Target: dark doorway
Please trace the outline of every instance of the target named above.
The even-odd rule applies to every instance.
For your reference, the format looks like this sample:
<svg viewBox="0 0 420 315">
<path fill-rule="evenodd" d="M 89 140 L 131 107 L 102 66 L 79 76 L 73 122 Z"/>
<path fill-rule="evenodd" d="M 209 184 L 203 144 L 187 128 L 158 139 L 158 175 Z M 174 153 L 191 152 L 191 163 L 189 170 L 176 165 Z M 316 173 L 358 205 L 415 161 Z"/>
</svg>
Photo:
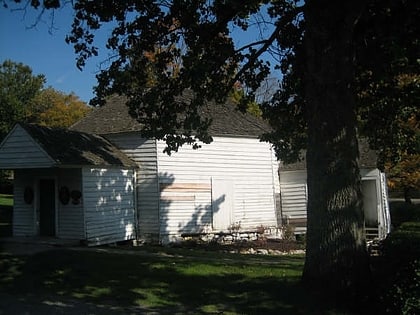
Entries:
<svg viewBox="0 0 420 315">
<path fill-rule="evenodd" d="M 48 179 L 44 179 L 39 181 L 39 220 L 40 236 L 55 236 L 55 184 L 54 180 Z"/>
</svg>

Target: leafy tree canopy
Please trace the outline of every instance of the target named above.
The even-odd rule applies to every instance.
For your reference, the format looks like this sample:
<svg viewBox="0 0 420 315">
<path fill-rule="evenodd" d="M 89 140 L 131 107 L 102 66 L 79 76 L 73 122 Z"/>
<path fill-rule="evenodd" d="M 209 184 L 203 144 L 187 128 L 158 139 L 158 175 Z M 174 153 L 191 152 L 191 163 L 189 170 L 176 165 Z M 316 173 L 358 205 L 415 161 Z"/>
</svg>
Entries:
<svg viewBox="0 0 420 315">
<path fill-rule="evenodd" d="M 46 80 L 44 75 L 33 75 L 31 68 L 24 64 L 6 60 L 0 66 L 0 140 L 4 137 L 17 122 L 37 123 L 43 125 L 54 127 L 68 127 L 86 115 L 91 109 L 73 93 L 67 94 L 57 91 L 50 87 L 44 88 Z"/>
<path fill-rule="evenodd" d="M 356 89 L 358 96 L 358 112 L 360 124 L 360 132 L 369 138 L 370 146 L 379 152 L 379 167 L 383 169 L 386 161 L 398 162 L 402 155 L 420 153 L 418 143 L 420 113 L 418 109 L 420 102 L 420 41 L 418 36 L 420 29 L 418 18 L 420 11 L 420 7 L 416 1 L 402 0 L 396 1 L 389 0 L 385 1 L 372 1 L 358 25 L 356 32 L 358 42 L 357 63 L 357 81 Z"/>
<path fill-rule="evenodd" d="M 409 147 L 406 151 L 398 152 L 397 154 L 393 151 L 388 151 L 384 153 L 389 157 L 385 159 L 385 170 L 387 174 L 390 189 L 404 192 L 404 197 L 406 202 L 411 203 L 412 194 L 420 191 L 420 124 L 415 114 L 409 116 L 408 121 L 400 120 L 399 123 L 402 124 L 401 128 L 408 129 L 408 134 L 412 135 L 416 139 L 415 144 Z M 400 157 L 396 162 L 395 156 Z"/>
<path fill-rule="evenodd" d="M 93 100 L 92 105 L 103 104 L 106 96 L 115 93 L 122 93 L 128 96 L 131 113 L 147 126 L 145 133 L 165 139 L 165 134 L 176 134 L 180 129 L 186 133 L 167 145 L 174 149 L 186 142 L 191 143 L 197 140 L 212 141 L 205 129 L 210 122 L 201 120 L 196 109 L 207 99 L 213 98 L 223 102 L 237 81 L 245 88 L 246 94 L 241 99 L 244 109 L 253 100 L 255 91 L 274 67 L 282 72 L 282 81 L 275 96 L 264 106 L 266 115 L 274 128 L 273 133 L 264 137 L 276 145 L 278 156 L 287 162 L 297 160 L 301 151 L 306 145 L 306 125 L 304 115 L 304 93 L 301 79 L 304 74 L 303 34 L 305 29 L 304 2 L 291 0 L 273 1 L 166 1 L 158 0 L 134 1 L 95 1 L 81 0 L 74 1 L 75 17 L 71 33 L 66 42 L 73 43 L 77 56 L 77 66 L 82 69 L 88 57 L 99 54 L 95 41 L 95 31 L 109 24 L 112 28 L 106 47 L 116 53 L 108 61 L 110 66 L 98 75 L 97 97 Z M 418 22 L 419 7 L 414 0 L 383 1 L 372 0 L 367 2 L 357 22 L 354 39 L 357 45 L 356 62 L 358 79 L 355 86 L 359 96 L 359 133 L 369 137 L 372 148 L 380 150 L 383 161 L 387 152 L 399 152 L 409 150 L 414 135 L 401 125 L 417 113 L 416 109 L 419 98 Z M 238 29 L 245 31 L 260 24 L 261 34 L 242 46 L 235 45 L 232 35 Z M 30 1 L 31 6 L 41 10 L 58 8 L 68 2 L 56 1 Z M 189 103 L 181 103 L 174 100 L 185 89 L 191 89 L 196 92 L 196 97 Z M 272 58 L 261 58 L 265 52 L 271 52 Z M 147 89 L 152 79 L 157 84 Z M 151 68 L 154 73 L 151 80 Z"/>
<path fill-rule="evenodd" d="M 109 67 L 98 75 L 97 97 L 93 101 L 93 105 L 101 105 L 109 94 L 122 93 L 128 96 L 131 113 L 146 126 L 145 135 L 165 139 L 168 134 L 175 135 L 182 129 L 185 134 L 167 139 L 169 148 L 175 150 L 184 143 L 193 143 L 197 140 L 210 143 L 211 139 L 206 130 L 211 121 L 204 120 L 198 114 L 198 108 L 208 99 L 215 99 L 220 102 L 226 99 L 234 84 L 239 81 L 248 89 L 241 101 L 244 107 L 253 99 L 253 90 L 257 88 L 270 71 L 270 63 L 259 58 L 279 37 L 278 32 L 283 24 L 273 27 L 277 30 L 268 39 L 264 38 L 243 47 L 236 47 L 230 33 L 235 27 L 246 31 L 252 22 L 249 18 L 259 12 L 260 7 L 265 1 L 137 1 L 82 1 L 74 1 L 75 17 L 71 33 L 67 38 L 67 42 L 72 43 L 78 55 L 77 64 L 81 69 L 89 57 L 99 53 L 94 40 L 96 31 L 108 24 L 113 28 L 107 42 L 107 47 L 116 53 L 109 59 Z M 280 15 L 283 6 L 287 9 L 284 14 L 287 21 L 294 20 L 297 9 L 294 3 L 272 3 L 272 7 L 265 17 L 271 19 Z M 186 88 L 195 91 L 195 97 L 189 102 L 180 102 L 177 98 Z M 37 8 L 56 8 L 58 1 L 31 4 Z M 154 71 L 153 81 L 158 83 L 146 89 L 150 80 L 150 68 Z M 180 65 L 180 69 L 173 69 L 174 60 Z M 153 59 L 149 56 L 153 51 Z"/>
<path fill-rule="evenodd" d="M 86 115 L 91 109 L 73 93 L 65 94 L 50 87 L 43 90 L 29 103 L 28 112 L 28 120 L 41 125 L 53 127 L 69 127 Z"/>
<path fill-rule="evenodd" d="M 17 121 L 24 121 L 26 114 L 25 109 L 28 101 L 34 98 L 42 88 L 46 80 L 43 75 L 33 76 L 31 68 L 21 63 L 15 63 L 10 60 L 5 60 L 0 66 L 0 141 L 4 137 Z"/>
<path fill-rule="evenodd" d="M 131 114 L 145 125 L 144 135 L 166 140 L 169 150 L 177 150 L 181 144 L 212 141 L 206 129 L 211 122 L 200 117 L 199 109 L 208 98 L 223 102 L 238 81 L 245 90 L 239 101 L 244 110 L 265 78 L 275 69 L 282 72 L 281 84 L 272 99 L 264 105 L 264 113 L 274 130 L 263 138 L 273 143 L 279 157 L 286 161 L 297 160 L 302 149 L 307 147 L 308 183 L 308 213 L 307 250 L 304 277 L 310 283 L 318 283 L 332 287 L 331 292 L 366 287 L 368 266 L 364 235 L 360 176 L 358 165 L 357 133 L 367 136 L 372 146 L 384 152 L 409 152 L 414 137 L 411 129 L 405 127 L 410 119 L 418 121 L 419 27 L 420 7 L 415 0 L 358 0 L 352 1 L 312 0 L 241 1 L 237 0 L 146 0 L 142 1 L 130 0 L 78 0 L 73 2 L 75 17 L 67 42 L 73 44 L 77 55 L 77 64 L 81 69 L 89 57 L 99 54 L 95 39 L 95 32 L 102 28 L 112 28 L 106 47 L 112 51 L 108 67 L 99 74 L 94 105 L 102 105 L 107 96 L 115 93 L 127 95 Z M 240 46 L 233 39 L 234 30 L 246 31 L 257 25 L 261 27 L 259 36 Z M 66 1 L 27 1 L 37 9 L 57 8 Z M 178 100 L 186 89 L 196 92 L 191 100 Z"/>
</svg>

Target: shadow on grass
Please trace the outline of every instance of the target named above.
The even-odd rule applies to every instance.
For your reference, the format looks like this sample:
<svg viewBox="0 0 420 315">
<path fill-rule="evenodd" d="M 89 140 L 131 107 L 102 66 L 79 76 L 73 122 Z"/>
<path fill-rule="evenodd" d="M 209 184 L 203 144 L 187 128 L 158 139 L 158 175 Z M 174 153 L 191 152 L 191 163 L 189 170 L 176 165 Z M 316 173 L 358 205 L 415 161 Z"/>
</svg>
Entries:
<svg viewBox="0 0 420 315">
<path fill-rule="evenodd" d="M 277 264 L 271 259 L 250 257 L 249 261 L 238 255 L 225 255 L 227 259 L 197 259 L 186 257 L 158 257 L 154 255 L 136 255 L 101 253 L 89 251 L 56 250 L 25 257 L 3 257 L 0 266 L 0 291 L 22 297 L 41 300 L 45 296 L 54 296 L 57 301 L 61 298 L 108 306 L 110 311 L 114 305 L 124 308 L 145 309 L 160 314 L 324 314 L 332 309 L 330 305 L 305 292 L 299 281 L 303 264 L 303 257 L 297 256 L 277 257 Z"/>
</svg>

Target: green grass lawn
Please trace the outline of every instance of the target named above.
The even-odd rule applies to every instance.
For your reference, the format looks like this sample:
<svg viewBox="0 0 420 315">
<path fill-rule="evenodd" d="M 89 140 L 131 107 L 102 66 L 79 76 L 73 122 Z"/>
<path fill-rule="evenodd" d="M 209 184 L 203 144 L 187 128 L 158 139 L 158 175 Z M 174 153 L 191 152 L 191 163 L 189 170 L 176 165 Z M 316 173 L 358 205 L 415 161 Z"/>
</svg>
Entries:
<svg viewBox="0 0 420 315">
<path fill-rule="evenodd" d="M 28 303 L 34 301 L 69 299 L 90 303 L 127 308 L 140 306 L 159 314 L 327 314 L 354 314 L 348 310 L 338 307 L 333 299 L 307 290 L 300 282 L 304 260 L 304 256 L 258 256 L 223 253 L 198 249 L 151 247 L 139 247 L 136 254 L 128 250 L 118 253 L 83 250 L 58 249 L 29 256 L 13 256 L 0 252 L 0 293 L 5 293 L 19 298 L 20 303 Z M 394 264 L 389 264 L 390 258 L 379 258 L 379 268 L 376 272 L 386 288 L 391 290 L 386 298 L 414 296 L 411 285 L 407 292 L 400 293 L 406 282 L 395 285 L 391 275 L 395 274 Z M 411 248 L 418 249 L 418 239 L 410 241 Z M 402 225 L 418 232 L 418 225 Z M 401 247 L 397 241 L 406 234 L 400 232 L 395 243 L 397 247 Z M 366 310 L 365 314 L 375 314 L 374 305 L 371 310 Z M 400 260 L 401 255 L 399 252 L 394 258 Z M 406 237 L 401 244 L 407 245 Z"/>
<path fill-rule="evenodd" d="M 13 235 L 12 234 L 12 221 L 13 199 L 13 195 L 0 194 L 0 237 L 9 236 Z"/>
<path fill-rule="evenodd" d="M 174 249 L 158 255 L 145 252 L 139 256 L 128 253 L 119 254 L 59 249 L 30 256 L 0 256 L 0 291 L 21 296 L 23 302 L 26 296 L 41 299 L 45 296 L 65 297 L 100 304 L 117 305 L 121 307 L 141 306 L 146 307 L 158 313 L 171 310 L 171 314 L 292 314 L 346 314 L 341 312 L 335 312 L 333 307 L 312 294 L 308 294 L 299 282 L 304 260 L 304 256 L 280 256 L 276 257 L 227 254 L 199 251 L 190 256 L 188 250 Z"/>
<path fill-rule="evenodd" d="M 4 206 L 8 207 L 12 207 L 13 205 L 13 195 L 1 194 L 0 195 L 0 207 Z"/>
</svg>

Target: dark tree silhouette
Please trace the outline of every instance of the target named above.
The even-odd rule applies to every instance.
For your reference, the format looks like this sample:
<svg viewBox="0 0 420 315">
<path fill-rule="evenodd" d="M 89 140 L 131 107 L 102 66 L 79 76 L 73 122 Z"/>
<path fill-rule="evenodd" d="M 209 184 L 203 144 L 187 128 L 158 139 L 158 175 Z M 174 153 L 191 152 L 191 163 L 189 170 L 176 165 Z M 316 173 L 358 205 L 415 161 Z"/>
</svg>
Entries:
<svg viewBox="0 0 420 315">
<path fill-rule="evenodd" d="M 273 53 L 277 69 L 283 73 L 277 94 L 264 106 L 265 114 L 273 128 L 273 132 L 263 138 L 274 144 L 279 157 L 287 161 L 298 158 L 302 149 L 307 149 L 309 202 L 308 207 L 307 254 L 303 279 L 308 283 L 329 287 L 330 292 L 355 293 L 368 282 L 369 269 L 365 247 L 357 141 L 358 121 L 363 120 L 363 133 L 369 137 L 374 148 L 383 148 L 392 144 L 407 146 L 411 141 L 394 141 L 395 130 L 384 133 L 388 139 L 374 130 L 388 130 L 378 117 L 387 117 L 389 122 L 394 119 L 385 103 L 368 103 L 361 101 L 363 92 L 370 94 L 368 87 L 384 83 L 395 84 L 392 78 L 401 73 L 419 73 L 418 53 L 419 43 L 417 36 L 407 40 L 418 32 L 419 7 L 415 0 L 382 1 L 378 0 L 343 2 L 323 0 L 292 1 L 221 0 L 161 1 L 78 0 L 73 2 L 75 17 L 67 42 L 74 45 L 77 56 L 77 65 L 82 68 L 88 58 L 98 53 L 95 43 L 95 32 L 104 27 L 113 28 L 106 45 L 115 54 L 109 61 L 109 66 L 98 75 L 98 84 L 93 104 L 100 105 L 108 95 L 117 93 L 127 95 L 130 113 L 145 125 L 144 135 L 166 140 L 169 150 L 176 150 L 183 144 L 197 145 L 197 141 L 211 142 L 207 129 L 211 121 L 201 118 L 199 108 L 209 100 L 224 101 L 237 81 L 246 89 L 240 107 L 245 108 L 262 82 L 273 68 L 264 53 Z M 256 24 L 261 25 L 261 35 L 238 48 L 232 37 L 235 29 L 246 31 Z M 66 2 L 52 1 L 28 1 L 34 8 L 43 9 L 56 8 Z M 418 83 L 411 85 L 412 96 L 418 95 Z M 409 102 L 403 109 L 413 111 L 416 102 Z M 152 86 L 148 86 L 151 68 L 154 72 Z M 384 100 L 386 95 L 376 95 L 374 100 Z M 177 73 L 173 72 L 174 61 L 178 62 Z M 187 90 L 192 92 L 188 98 L 184 97 Z M 157 52 L 150 58 L 150 51 Z"/>
</svg>

